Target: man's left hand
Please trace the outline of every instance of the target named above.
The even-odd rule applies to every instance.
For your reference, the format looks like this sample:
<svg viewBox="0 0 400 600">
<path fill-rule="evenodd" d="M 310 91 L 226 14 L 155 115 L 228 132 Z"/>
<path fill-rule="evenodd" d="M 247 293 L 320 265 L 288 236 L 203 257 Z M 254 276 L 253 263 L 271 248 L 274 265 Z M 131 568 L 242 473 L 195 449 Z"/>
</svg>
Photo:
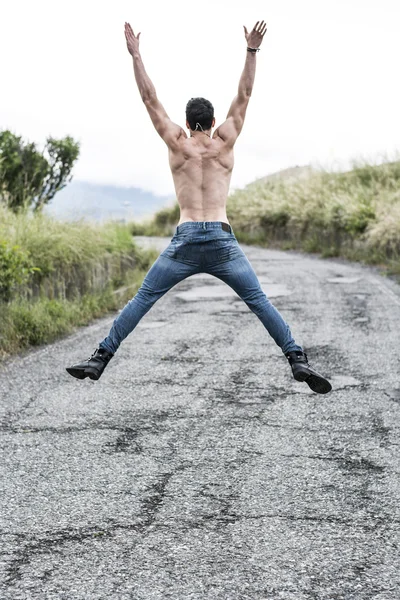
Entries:
<svg viewBox="0 0 400 600">
<path fill-rule="evenodd" d="M 137 52 L 139 48 L 139 41 L 140 31 L 137 36 L 135 36 L 130 24 L 126 22 L 125 23 L 125 35 L 127 46 L 129 53 L 133 56 L 135 51 L 136 52 Z"/>
</svg>

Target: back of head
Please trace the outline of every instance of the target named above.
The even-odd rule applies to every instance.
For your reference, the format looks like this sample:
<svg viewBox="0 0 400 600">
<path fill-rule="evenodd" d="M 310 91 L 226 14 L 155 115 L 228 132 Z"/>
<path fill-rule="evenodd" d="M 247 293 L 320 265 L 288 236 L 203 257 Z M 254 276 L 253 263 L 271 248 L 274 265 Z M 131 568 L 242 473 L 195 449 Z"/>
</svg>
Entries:
<svg viewBox="0 0 400 600">
<path fill-rule="evenodd" d="M 186 105 L 186 118 L 192 131 L 195 131 L 197 127 L 197 122 L 201 127 L 202 129 L 207 130 L 211 129 L 214 115 L 214 108 L 211 102 L 201 97 L 191 98 Z"/>
</svg>

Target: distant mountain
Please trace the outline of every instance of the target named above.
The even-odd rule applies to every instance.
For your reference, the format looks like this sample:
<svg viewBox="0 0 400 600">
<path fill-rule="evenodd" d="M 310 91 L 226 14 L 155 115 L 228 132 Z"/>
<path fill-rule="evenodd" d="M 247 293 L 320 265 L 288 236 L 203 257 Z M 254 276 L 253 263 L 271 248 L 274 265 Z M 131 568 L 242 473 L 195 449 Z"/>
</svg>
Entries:
<svg viewBox="0 0 400 600">
<path fill-rule="evenodd" d="M 73 181 L 56 194 L 44 211 L 62 220 L 75 220 L 83 217 L 93 220 L 100 221 L 112 218 L 112 219 L 126 221 L 132 220 L 139 221 L 164 207 L 171 206 L 175 203 L 175 196 L 157 196 L 140 188 L 132 187 L 123 187 L 90 183 L 82 181 Z"/>
<path fill-rule="evenodd" d="M 272 181 L 272 182 L 280 180 L 292 181 L 306 178 L 315 173 L 315 169 L 308 165 L 301 166 L 295 165 L 297 166 L 286 168 L 268 175 L 257 179 L 253 182 L 249 184 L 258 183 L 266 181 Z"/>
</svg>

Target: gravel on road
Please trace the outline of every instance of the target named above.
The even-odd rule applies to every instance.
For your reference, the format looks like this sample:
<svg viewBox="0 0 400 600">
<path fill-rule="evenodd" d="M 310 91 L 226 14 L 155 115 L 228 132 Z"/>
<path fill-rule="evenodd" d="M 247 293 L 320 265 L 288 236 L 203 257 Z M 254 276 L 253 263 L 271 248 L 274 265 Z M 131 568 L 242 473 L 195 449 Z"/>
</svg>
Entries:
<svg viewBox="0 0 400 600">
<path fill-rule="evenodd" d="M 266 293 L 290 325 L 295 340 L 305 348 L 311 365 L 328 377 L 334 389 L 324 396 L 313 393 L 305 383 L 295 382 L 286 359 L 257 318 L 229 286 L 204 273 L 182 281 L 158 301 L 121 346 L 99 381 L 72 379 L 64 367 L 89 356 L 108 331 L 116 315 L 109 315 L 57 342 L 8 360 L 0 369 L 2 477 L 1 510 L 1 600 L 89 600 L 278 600 L 398 600 L 400 596 L 400 419 L 400 286 L 367 267 L 338 260 L 242 245 Z M 136 239 L 163 249 L 170 242 L 166 238 Z"/>
</svg>

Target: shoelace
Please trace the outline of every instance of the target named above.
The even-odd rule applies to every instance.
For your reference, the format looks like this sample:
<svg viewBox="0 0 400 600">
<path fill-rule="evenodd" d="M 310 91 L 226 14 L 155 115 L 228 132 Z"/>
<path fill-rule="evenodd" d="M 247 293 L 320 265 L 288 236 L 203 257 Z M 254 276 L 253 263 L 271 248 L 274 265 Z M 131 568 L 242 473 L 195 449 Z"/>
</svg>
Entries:
<svg viewBox="0 0 400 600">
<path fill-rule="evenodd" d="M 303 353 L 303 357 L 302 355 L 303 360 L 302 362 L 306 363 L 304 364 L 309 364 L 308 362 L 308 358 L 306 353 L 304 351 Z"/>
<path fill-rule="evenodd" d="M 296 360 L 292 362 L 300 362 L 307 364 L 309 364 L 308 362 L 308 358 L 306 353 L 304 352 L 303 351 L 302 355 L 297 355 L 297 361 Z"/>
<path fill-rule="evenodd" d="M 92 354 L 87 360 L 90 361 L 95 355 L 98 349 L 97 347 Z"/>
</svg>

